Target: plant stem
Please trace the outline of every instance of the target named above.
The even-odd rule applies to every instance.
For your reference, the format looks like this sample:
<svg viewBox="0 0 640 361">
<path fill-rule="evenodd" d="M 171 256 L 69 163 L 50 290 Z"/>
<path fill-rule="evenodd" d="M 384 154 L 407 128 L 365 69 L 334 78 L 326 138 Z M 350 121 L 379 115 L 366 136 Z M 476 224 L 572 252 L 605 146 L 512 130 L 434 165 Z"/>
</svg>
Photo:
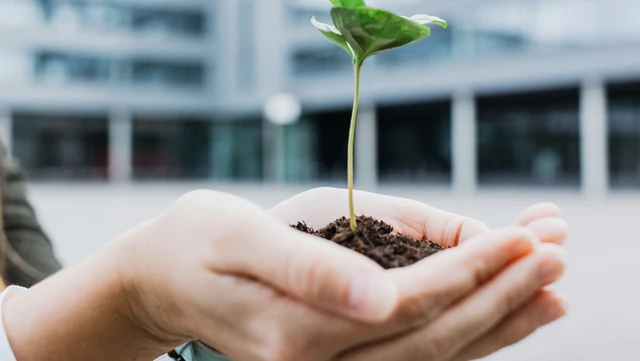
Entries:
<svg viewBox="0 0 640 361">
<path fill-rule="evenodd" d="M 354 180 L 354 150 L 356 130 L 359 101 L 360 77 L 362 62 L 356 62 L 354 65 L 354 83 L 355 81 L 354 97 L 352 114 L 350 126 L 348 145 L 348 184 L 349 200 L 350 222 L 350 228 L 355 234 L 357 227 L 355 209 L 353 196 Z"/>
</svg>

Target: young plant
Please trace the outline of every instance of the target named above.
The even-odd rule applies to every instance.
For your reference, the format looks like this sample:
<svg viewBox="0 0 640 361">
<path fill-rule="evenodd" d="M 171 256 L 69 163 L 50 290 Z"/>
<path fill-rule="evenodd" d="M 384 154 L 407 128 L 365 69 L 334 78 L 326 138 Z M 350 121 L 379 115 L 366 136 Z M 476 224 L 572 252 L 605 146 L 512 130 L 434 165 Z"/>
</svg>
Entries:
<svg viewBox="0 0 640 361">
<path fill-rule="evenodd" d="M 348 146 L 348 178 L 350 225 L 351 231 L 356 232 L 356 218 L 353 198 L 354 176 L 354 146 L 359 102 L 360 82 L 360 76 L 362 65 L 368 57 L 382 52 L 414 43 L 426 38 L 431 34 L 428 24 L 435 24 L 447 29 L 447 22 L 437 17 L 422 14 L 409 17 L 399 16 L 383 10 L 367 7 L 364 0 L 330 0 L 332 5 L 331 16 L 334 26 L 319 22 L 313 17 L 311 22 L 327 39 L 344 49 L 351 57 L 353 61 L 355 86 L 353 108 L 350 126 Z"/>
</svg>

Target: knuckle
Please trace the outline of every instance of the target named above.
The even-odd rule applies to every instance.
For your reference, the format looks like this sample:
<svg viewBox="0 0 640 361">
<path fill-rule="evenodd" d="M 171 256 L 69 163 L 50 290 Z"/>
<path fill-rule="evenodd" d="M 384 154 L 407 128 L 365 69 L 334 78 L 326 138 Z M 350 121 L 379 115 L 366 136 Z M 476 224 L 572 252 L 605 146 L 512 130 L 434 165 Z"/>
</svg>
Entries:
<svg viewBox="0 0 640 361">
<path fill-rule="evenodd" d="M 434 315 L 438 313 L 440 308 L 446 303 L 444 295 L 440 292 L 433 292 L 423 297 L 416 297 L 402 303 L 396 312 L 395 318 L 403 328 L 408 328 L 423 324 L 425 320 L 431 319 Z"/>
<path fill-rule="evenodd" d="M 322 279 L 319 274 L 321 268 L 316 258 L 312 257 L 301 247 L 294 247 L 285 258 L 284 279 L 287 285 L 287 289 L 295 290 L 299 293 L 298 296 L 305 297 L 312 297 L 321 295 Z"/>
<path fill-rule="evenodd" d="M 515 240 L 523 240 L 528 242 L 534 244 L 539 242 L 539 238 L 537 234 L 530 228 L 526 226 L 511 226 L 504 229 L 504 239 L 512 241 Z"/>
<path fill-rule="evenodd" d="M 447 359 L 454 351 L 454 346 L 453 337 L 439 336 L 428 341 L 426 349 L 419 349 L 420 353 L 416 353 L 413 359 L 428 360 L 438 361 Z"/>
<path fill-rule="evenodd" d="M 514 310 L 521 305 L 522 301 L 522 290 L 518 289 L 511 289 L 503 294 L 503 295 L 500 299 L 499 304 L 497 309 L 502 310 L 506 313 L 510 312 Z"/>
<path fill-rule="evenodd" d="M 493 272 L 492 271 L 491 262 L 485 257 L 470 257 L 467 261 L 470 266 L 470 272 L 469 270 L 470 279 L 470 283 L 474 289 L 482 284 L 490 278 Z"/>
</svg>

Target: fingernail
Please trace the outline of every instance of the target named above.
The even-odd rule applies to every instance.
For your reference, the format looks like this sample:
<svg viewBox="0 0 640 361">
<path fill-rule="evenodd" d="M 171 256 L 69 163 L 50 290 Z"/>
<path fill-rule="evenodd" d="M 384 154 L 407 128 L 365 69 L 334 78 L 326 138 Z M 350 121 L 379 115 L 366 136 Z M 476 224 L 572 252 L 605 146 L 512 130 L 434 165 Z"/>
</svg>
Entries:
<svg viewBox="0 0 640 361">
<path fill-rule="evenodd" d="M 361 275 L 354 278 L 351 285 L 349 297 L 349 304 L 352 312 L 366 321 L 375 322 L 380 322 L 389 317 L 396 305 L 398 297 L 396 286 L 389 280 L 382 276 Z"/>
</svg>

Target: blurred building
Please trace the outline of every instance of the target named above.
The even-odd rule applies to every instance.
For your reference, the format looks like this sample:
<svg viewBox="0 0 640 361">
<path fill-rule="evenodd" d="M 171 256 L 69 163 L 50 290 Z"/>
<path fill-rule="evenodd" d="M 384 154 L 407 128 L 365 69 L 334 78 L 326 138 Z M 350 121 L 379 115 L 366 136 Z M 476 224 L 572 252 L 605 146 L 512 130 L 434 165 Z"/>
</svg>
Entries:
<svg viewBox="0 0 640 361">
<path fill-rule="evenodd" d="M 343 182 L 346 176 L 346 142 L 352 95 L 351 63 L 345 52 L 327 41 L 308 23 L 312 15 L 328 22 L 328 0 L 0 0 L 0 118 L 6 142 L 33 179 L 134 181 L 139 180 L 195 179 L 259 182 Z M 461 192 L 481 186 L 536 186 L 581 188 L 592 194 L 602 194 L 610 188 L 640 187 L 640 25 L 635 16 L 640 7 L 636 0 L 477 0 L 419 1 L 379 0 L 377 4 L 406 15 L 428 12 L 451 21 L 449 30 L 432 27 L 432 36 L 423 42 L 374 57 L 364 67 L 357 150 L 357 182 L 367 186 L 388 183 L 451 185 Z M 262 119 L 263 106 L 270 94 L 294 93 L 303 105 L 303 114 L 295 125 L 275 126 Z"/>
</svg>

